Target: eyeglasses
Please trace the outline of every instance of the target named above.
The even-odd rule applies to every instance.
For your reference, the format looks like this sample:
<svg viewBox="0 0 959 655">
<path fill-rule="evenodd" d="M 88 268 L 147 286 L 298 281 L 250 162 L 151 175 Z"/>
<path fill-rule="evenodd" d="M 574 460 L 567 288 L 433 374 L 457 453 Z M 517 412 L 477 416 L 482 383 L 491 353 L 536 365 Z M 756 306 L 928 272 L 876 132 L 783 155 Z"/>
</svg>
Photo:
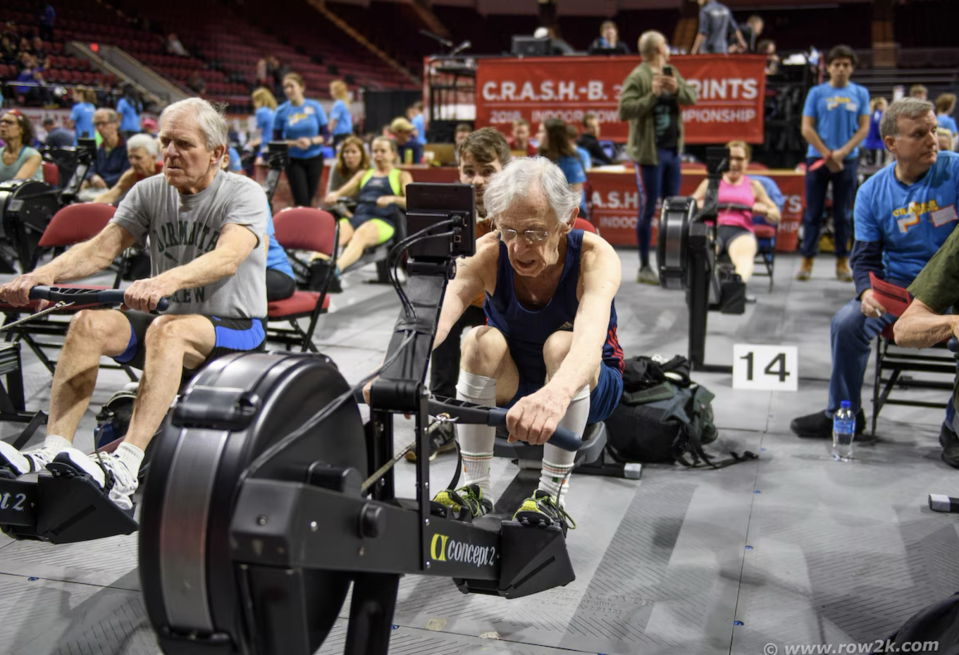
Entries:
<svg viewBox="0 0 959 655">
<path fill-rule="evenodd" d="M 505 243 L 511 243 L 517 236 L 522 235 L 526 242 L 531 244 L 536 243 L 542 243 L 548 239 L 552 231 L 550 230 L 527 230 L 520 232 L 511 228 L 499 228 L 497 232 L 501 240 Z"/>
</svg>

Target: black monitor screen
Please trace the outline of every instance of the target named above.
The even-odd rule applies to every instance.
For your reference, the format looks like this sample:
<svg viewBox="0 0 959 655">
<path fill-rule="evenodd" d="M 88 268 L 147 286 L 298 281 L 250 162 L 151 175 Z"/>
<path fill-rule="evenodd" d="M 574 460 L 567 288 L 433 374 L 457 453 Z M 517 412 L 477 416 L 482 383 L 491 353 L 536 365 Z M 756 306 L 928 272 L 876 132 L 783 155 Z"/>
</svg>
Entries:
<svg viewBox="0 0 959 655">
<path fill-rule="evenodd" d="M 514 35 L 512 38 L 512 54 L 518 56 L 548 56 L 550 53 L 551 39 L 547 37 L 543 38 L 538 38 L 530 36 L 518 36 Z"/>
</svg>

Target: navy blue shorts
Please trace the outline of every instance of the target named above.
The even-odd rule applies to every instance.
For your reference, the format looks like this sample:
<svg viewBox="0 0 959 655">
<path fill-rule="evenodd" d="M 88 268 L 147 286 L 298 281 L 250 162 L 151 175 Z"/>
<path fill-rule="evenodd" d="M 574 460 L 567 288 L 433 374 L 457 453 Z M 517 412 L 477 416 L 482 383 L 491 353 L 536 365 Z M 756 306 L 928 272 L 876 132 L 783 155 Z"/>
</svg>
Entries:
<svg viewBox="0 0 959 655">
<path fill-rule="evenodd" d="M 623 381 L 621 371 L 601 362 L 597 386 L 590 392 L 590 410 L 586 424 L 593 424 L 603 421 L 610 416 L 620 401 L 623 390 Z M 533 382 L 524 377 L 523 371 L 519 369 L 519 381 L 516 393 L 506 406 L 507 410 L 522 398 L 534 393 L 543 387 L 542 383 Z"/>
<path fill-rule="evenodd" d="M 237 352 L 260 351 L 265 350 L 265 332 L 263 319 L 246 319 L 206 317 L 213 324 L 216 336 L 215 345 L 205 360 L 203 364 L 225 355 Z M 113 358 L 118 363 L 142 370 L 145 362 L 145 336 L 150 325 L 159 315 L 129 310 L 122 313 L 130 323 L 130 339 L 124 352 Z"/>
</svg>

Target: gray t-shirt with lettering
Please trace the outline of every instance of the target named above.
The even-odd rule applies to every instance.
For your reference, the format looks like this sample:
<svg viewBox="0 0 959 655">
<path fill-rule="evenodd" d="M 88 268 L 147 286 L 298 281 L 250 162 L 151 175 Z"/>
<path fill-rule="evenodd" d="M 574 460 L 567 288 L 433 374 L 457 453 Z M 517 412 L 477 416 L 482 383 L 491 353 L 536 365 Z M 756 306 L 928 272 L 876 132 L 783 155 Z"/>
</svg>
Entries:
<svg viewBox="0 0 959 655">
<path fill-rule="evenodd" d="M 239 266 L 235 274 L 201 288 L 178 290 L 170 300 L 169 314 L 191 314 L 235 318 L 265 318 L 267 313 L 266 286 L 266 236 L 269 213 L 263 189 L 251 179 L 219 170 L 210 186 L 195 195 L 182 195 L 168 183 L 163 175 L 157 175 L 138 182 L 120 204 L 112 221 L 128 231 L 142 245 L 149 239 L 153 276 L 189 263 L 214 249 L 223 225 L 236 224 L 249 228 L 257 237 L 257 245 Z"/>
</svg>

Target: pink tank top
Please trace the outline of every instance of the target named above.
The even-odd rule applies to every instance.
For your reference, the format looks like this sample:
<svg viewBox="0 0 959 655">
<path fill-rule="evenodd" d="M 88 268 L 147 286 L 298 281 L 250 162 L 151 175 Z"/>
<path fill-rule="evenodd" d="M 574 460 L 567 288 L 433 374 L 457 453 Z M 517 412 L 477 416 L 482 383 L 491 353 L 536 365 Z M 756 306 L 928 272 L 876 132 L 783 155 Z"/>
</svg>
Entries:
<svg viewBox="0 0 959 655">
<path fill-rule="evenodd" d="M 738 185 L 729 185 L 725 180 L 721 178 L 718 193 L 718 200 L 719 204 L 728 203 L 735 203 L 752 207 L 755 202 L 750 180 L 747 176 L 743 175 Z M 718 225 L 738 227 L 754 232 L 751 213 L 740 211 L 722 210 L 718 216 Z"/>
</svg>

